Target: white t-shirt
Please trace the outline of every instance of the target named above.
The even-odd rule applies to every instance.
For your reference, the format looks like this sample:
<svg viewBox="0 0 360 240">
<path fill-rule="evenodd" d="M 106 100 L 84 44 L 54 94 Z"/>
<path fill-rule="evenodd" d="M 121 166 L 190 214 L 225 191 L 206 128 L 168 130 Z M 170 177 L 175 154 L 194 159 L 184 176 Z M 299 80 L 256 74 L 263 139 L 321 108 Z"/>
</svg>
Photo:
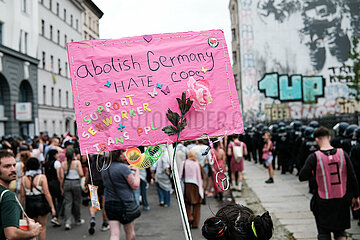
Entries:
<svg viewBox="0 0 360 240">
<path fill-rule="evenodd" d="M 56 160 L 54 163 L 54 168 L 57 169 L 61 167 L 61 165 L 60 161 Z"/>
</svg>

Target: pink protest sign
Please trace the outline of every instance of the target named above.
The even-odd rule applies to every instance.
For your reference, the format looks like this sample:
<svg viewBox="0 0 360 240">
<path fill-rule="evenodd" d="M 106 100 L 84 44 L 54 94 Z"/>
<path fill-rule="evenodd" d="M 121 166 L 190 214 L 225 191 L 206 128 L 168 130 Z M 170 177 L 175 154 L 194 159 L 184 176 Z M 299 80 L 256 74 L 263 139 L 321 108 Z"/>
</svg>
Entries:
<svg viewBox="0 0 360 240">
<path fill-rule="evenodd" d="M 182 92 L 188 89 L 188 83 L 190 76 L 199 81 L 205 78 L 210 84 L 210 91 L 213 100 L 204 111 L 197 111 L 193 108 L 186 114 L 187 126 L 180 136 L 180 140 L 195 139 L 205 133 L 211 136 L 218 136 L 226 134 L 241 133 L 243 129 L 241 113 L 226 43 L 223 32 L 219 29 L 210 31 L 175 33 L 149 35 L 112 40 L 96 40 L 68 43 L 67 45 L 75 110 L 81 150 L 81 154 L 122 149 L 137 146 L 145 146 L 176 142 L 176 135 L 170 137 L 160 129 L 170 124 L 166 117 L 168 107 L 174 111 L 178 108 L 176 98 L 181 98 Z"/>
</svg>

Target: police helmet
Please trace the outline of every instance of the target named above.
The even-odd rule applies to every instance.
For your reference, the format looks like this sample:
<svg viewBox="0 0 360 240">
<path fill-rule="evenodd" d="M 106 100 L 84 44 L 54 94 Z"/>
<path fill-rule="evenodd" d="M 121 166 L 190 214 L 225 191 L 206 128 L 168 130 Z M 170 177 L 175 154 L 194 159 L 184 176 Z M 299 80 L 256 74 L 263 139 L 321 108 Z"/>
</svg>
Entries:
<svg viewBox="0 0 360 240">
<path fill-rule="evenodd" d="M 276 133 L 277 132 L 279 128 L 278 124 L 274 124 L 270 125 L 269 129 L 272 133 Z"/>
<path fill-rule="evenodd" d="M 290 126 L 292 126 L 294 130 L 297 130 L 295 131 L 299 130 L 302 125 L 302 123 L 300 121 L 296 120 L 292 122 L 291 122 Z"/>
<path fill-rule="evenodd" d="M 354 134 L 353 137 L 355 139 L 358 141 L 360 141 L 360 127 L 357 127 L 353 133 Z"/>
<path fill-rule="evenodd" d="M 305 131 L 304 132 L 304 136 L 308 138 L 312 137 L 313 131 L 314 133 L 314 128 L 312 127 L 306 127 Z"/>
<path fill-rule="evenodd" d="M 300 127 L 300 130 L 303 135 L 305 131 L 307 127 L 307 126 L 304 125 Z"/>
<path fill-rule="evenodd" d="M 313 120 L 313 122 L 312 120 L 309 124 L 309 126 L 315 129 L 319 127 L 319 125 L 318 121 Z"/>
<path fill-rule="evenodd" d="M 287 125 L 286 127 L 285 125 L 285 131 L 287 132 L 291 132 L 293 130 L 292 126 Z"/>
<path fill-rule="evenodd" d="M 359 127 L 358 126 L 354 124 L 350 125 L 349 125 L 346 129 L 344 133 L 344 136 L 348 138 L 352 138 L 355 130 Z"/>
<path fill-rule="evenodd" d="M 343 136 L 346 129 L 349 125 L 347 122 L 339 122 L 341 123 L 337 123 L 333 128 L 334 132 L 335 130 L 336 135 L 340 135 Z"/>
<path fill-rule="evenodd" d="M 280 122 L 279 125 L 279 130 L 281 131 L 285 131 L 285 126 L 286 126 L 284 122 Z"/>
</svg>

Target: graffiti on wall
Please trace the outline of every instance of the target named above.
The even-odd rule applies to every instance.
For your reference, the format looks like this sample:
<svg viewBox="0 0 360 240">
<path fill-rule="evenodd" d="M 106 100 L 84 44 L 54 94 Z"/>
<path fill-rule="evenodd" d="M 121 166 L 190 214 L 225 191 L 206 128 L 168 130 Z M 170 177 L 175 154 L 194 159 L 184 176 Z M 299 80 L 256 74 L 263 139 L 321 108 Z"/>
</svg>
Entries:
<svg viewBox="0 0 360 240">
<path fill-rule="evenodd" d="M 267 73 L 258 83 L 258 89 L 265 94 L 265 97 L 273 98 L 274 99 L 278 99 L 282 102 L 293 101 L 301 101 L 305 103 L 315 103 L 319 97 L 324 97 L 325 79 L 321 76 L 313 76 L 291 75 L 290 77 L 287 75 L 280 75 L 277 73 Z"/>
<path fill-rule="evenodd" d="M 358 27 L 359 23 L 355 21 L 358 19 L 359 13 L 356 13 L 351 10 L 352 5 L 352 1 L 344 0 L 307 0 L 303 1 L 297 0 L 282 1 L 278 0 L 259 0 L 257 8 L 260 16 L 264 19 L 272 15 L 277 23 L 284 23 L 284 21 L 290 18 L 293 14 L 300 13 L 301 17 L 302 27 L 299 32 L 304 45 L 308 48 L 312 66 L 315 70 L 319 71 L 323 69 L 327 58 L 331 57 L 335 57 L 339 63 L 348 60 L 348 53 L 351 46 L 350 39 L 345 28 L 342 27 L 342 22 L 347 21 L 346 17 L 353 15 L 357 17 L 350 18 L 352 27 Z M 359 3 L 355 7 L 359 8 Z"/>
<path fill-rule="evenodd" d="M 348 88 L 346 80 L 338 77 L 348 75 L 350 70 L 342 66 L 344 62 L 351 65 L 348 53 L 351 48 L 351 40 L 353 36 L 360 36 L 360 1 L 342 0 L 239 0 L 239 9 L 241 60 L 241 73 L 243 93 L 243 101 L 244 115 L 251 111 L 256 118 L 265 112 L 269 113 L 268 105 L 287 103 L 289 105 L 290 117 L 297 118 L 320 117 L 325 115 L 350 112 L 357 108 L 350 104 L 340 105 L 337 98 L 348 98 L 352 90 Z M 270 114 L 264 114 L 269 118 Z"/>
<path fill-rule="evenodd" d="M 265 110 L 264 110 L 266 117 L 266 119 L 272 121 L 285 120 L 290 119 L 290 114 L 289 105 L 287 104 L 265 104 Z"/>
<path fill-rule="evenodd" d="M 247 86 L 246 90 L 243 93 L 243 98 L 252 97 L 252 101 L 248 101 L 245 108 L 257 108 L 256 103 L 258 100 L 258 95 L 251 93 L 256 91 L 256 84 L 257 80 L 256 69 L 256 64 L 254 44 L 255 38 L 253 13 L 252 9 L 254 5 L 254 0 L 240 0 L 239 3 L 240 10 L 239 11 L 240 24 L 241 50 L 241 57 L 242 79 L 243 85 Z"/>
</svg>

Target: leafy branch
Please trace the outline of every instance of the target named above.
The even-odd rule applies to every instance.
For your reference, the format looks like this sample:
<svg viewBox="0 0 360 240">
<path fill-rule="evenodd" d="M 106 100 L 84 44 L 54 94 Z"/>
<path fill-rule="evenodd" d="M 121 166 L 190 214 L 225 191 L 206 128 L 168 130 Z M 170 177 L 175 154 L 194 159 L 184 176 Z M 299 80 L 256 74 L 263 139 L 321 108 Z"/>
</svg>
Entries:
<svg viewBox="0 0 360 240">
<path fill-rule="evenodd" d="M 173 125 L 166 126 L 161 130 L 170 135 L 168 136 L 178 134 L 179 137 L 180 132 L 184 130 L 184 129 L 187 125 L 187 121 L 184 117 L 184 116 L 190 109 L 193 103 L 193 101 L 188 98 L 186 98 L 186 94 L 185 90 L 182 94 L 182 98 L 176 98 L 178 103 L 178 106 L 181 112 L 181 116 L 176 112 L 171 111 L 173 110 L 168 109 L 168 113 L 166 114 L 167 118 L 171 123 Z"/>
</svg>

